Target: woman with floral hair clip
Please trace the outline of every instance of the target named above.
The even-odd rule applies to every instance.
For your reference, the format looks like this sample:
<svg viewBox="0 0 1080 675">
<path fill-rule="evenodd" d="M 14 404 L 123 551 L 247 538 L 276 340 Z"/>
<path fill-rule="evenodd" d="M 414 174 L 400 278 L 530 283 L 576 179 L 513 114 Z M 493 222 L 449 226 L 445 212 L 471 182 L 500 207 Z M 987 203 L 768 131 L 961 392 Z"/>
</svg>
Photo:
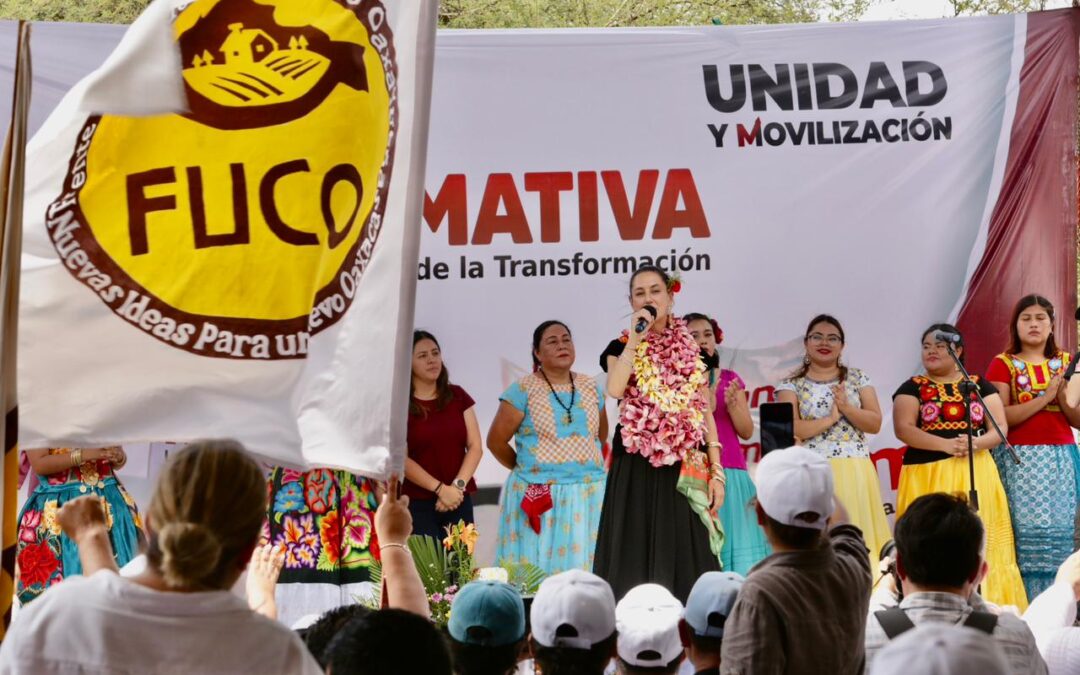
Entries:
<svg viewBox="0 0 1080 675">
<path fill-rule="evenodd" d="M 712 413 L 721 446 L 721 464 L 727 477 L 725 498 L 719 513 L 725 536 L 721 557 L 723 568 L 745 576 L 754 565 L 769 554 L 771 550 L 751 504 L 756 497 L 756 488 L 748 473 L 746 458 L 739 439 L 748 440 L 753 436 L 754 428 L 744 381 L 734 370 L 721 368 L 717 347 L 723 340 L 723 332 L 715 320 L 701 313 L 690 313 L 683 317 L 692 336 L 697 343 L 709 367 Z"/>
<path fill-rule="evenodd" d="M 619 423 L 613 438 L 612 459 L 599 527 L 594 572 L 607 580 L 618 598 L 631 588 L 647 581 L 663 585 L 685 602 L 693 584 L 703 572 L 719 570 L 724 534 L 717 512 L 724 500 L 726 475 L 720 461 L 721 449 L 709 403 L 708 368 L 685 322 L 672 314 L 674 297 L 681 285 L 657 266 L 641 266 L 634 272 L 629 285 L 632 313 L 629 330 L 609 344 L 599 360 L 607 375 L 607 395 L 620 400 Z"/>
</svg>

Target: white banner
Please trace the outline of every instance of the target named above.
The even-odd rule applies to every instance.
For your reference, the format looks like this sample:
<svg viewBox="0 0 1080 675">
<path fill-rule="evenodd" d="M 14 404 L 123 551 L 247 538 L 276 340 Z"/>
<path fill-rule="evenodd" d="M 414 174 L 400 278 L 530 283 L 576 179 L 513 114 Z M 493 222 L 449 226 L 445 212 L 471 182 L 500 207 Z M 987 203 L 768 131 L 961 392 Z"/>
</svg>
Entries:
<svg viewBox="0 0 1080 675">
<path fill-rule="evenodd" d="M 886 423 L 873 446 L 893 446 L 889 401 L 896 386 L 918 370 L 921 330 L 954 314 L 985 241 L 985 230 L 1000 187 L 1024 50 L 1025 16 L 867 24 L 623 30 L 440 32 L 416 321 L 440 339 L 451 377 L 475 398 L 482 425 L 491 420 L 501 390 L 530 367 L 530 333 L 543 319 L 558 318 L 572 327 L 577 351 L 576 371 L 599 374 L 598 354 L 629 323 L 628 280 L 635 265 L 652 262 L 683 276 L 676 311 L 714 315 L 725 332 L 721 361 L 746 379 L 755 409 L 802 358 L 805 323 L 820 311 L 838 316 L 848 336 L 843 360 L 869 373 L 883 403 Z M 479 469 L 482 483 L 500 482 L 505 472 L 488 457 Z"/>
<path fill-rule="evenodd" d="M 70 91 L 30 144 L 20 347 L 22 447 L 168 441 L 230 435 L 277 464 L 337 466 L 380 477 L 403 466 L 405 406 L 410 348 L 398 335 L 411 329 L 433 51 L 436 3 L 320 0 L 313 2 L 202 0 L 191 3 L 158 1 L 130 30 L 104 66 Z M 173 109 L 186 98 L 187 113 L 137 118 L 127 116 Z"/>
</svg>

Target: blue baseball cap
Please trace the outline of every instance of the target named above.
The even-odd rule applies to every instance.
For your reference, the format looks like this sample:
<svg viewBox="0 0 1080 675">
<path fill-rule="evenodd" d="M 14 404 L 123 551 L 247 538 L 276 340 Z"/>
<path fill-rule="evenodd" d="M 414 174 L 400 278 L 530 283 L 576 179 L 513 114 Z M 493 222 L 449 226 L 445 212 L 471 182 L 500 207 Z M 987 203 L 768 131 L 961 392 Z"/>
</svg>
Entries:
<svg viewBox="0 0 1080 675">
<path fill-rule="evenodd" d="M 707 572 L 700 577 L 694 585 L 690 593 L 685 608 L 684 619 L 697 636 L 723 638 L 725 624 L 744 581 L 744 577 L 734 572 Z"/>
<path fill-rule="evenodd" d="M 454 597 L 447 629 L 453 639 L 462 643 L 491 647 L 507 645 L 521 640 L 525 633 L 525 614 L 524 603 L 518 590 L 506 583 L 495 581 L 472 581 L 464 586 Z"/>
</svg>

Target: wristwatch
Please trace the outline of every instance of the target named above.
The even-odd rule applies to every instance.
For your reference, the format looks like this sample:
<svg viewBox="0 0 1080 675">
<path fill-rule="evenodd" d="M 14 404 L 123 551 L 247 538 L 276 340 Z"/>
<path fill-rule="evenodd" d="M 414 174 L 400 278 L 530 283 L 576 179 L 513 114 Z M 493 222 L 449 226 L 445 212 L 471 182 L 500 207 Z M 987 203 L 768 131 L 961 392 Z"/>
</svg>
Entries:
<svg viewBox="0 0 1080 675">
<path fill-rule="evenodd" d="M 453 481 L 453 486 L 460 491 L 464 492 L 467 484 L 465 480 L 458 478 Z"/>
</svg>

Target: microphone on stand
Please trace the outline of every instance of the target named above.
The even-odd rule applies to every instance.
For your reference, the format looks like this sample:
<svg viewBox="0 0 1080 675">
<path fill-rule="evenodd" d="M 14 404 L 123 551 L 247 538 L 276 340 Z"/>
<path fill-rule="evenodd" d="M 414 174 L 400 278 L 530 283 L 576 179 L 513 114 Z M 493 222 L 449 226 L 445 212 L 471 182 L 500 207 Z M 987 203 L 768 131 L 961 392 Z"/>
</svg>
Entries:
<svg viewBox="0 0 1080 675">
<path fill-rule="evenodd" d="M 960 334 L 939 330 L 934 332 L 933 339 L 937 342 L 943 342 L 953 344 L 959 344 L 962 340 Z"/>
<path fill-rule="evenodd" d="M 635 332 L 639 334 L 644 332 L 648 327 L 650 321 L 649 321 L 643 317 L 639 318 L 635 326 Z M 654 321 L 657 316 L 657 312 L 656 308 L 650 305 L 645 305 L 644 308 L 651 316 Z"/>
</svg>

